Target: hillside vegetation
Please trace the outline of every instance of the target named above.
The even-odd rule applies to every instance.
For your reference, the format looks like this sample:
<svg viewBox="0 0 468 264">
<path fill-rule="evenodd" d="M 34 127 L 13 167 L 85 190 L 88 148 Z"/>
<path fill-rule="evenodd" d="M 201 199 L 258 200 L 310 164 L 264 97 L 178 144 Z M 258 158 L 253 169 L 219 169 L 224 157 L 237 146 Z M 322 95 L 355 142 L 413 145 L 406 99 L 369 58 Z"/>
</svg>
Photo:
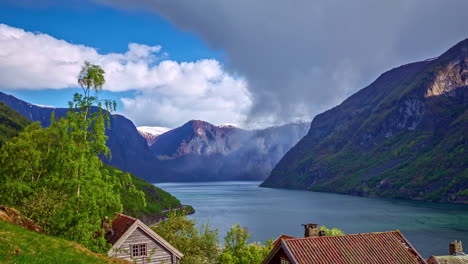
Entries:
<svg viewBox="0 0 468 264">
<path fill-rule="evenodd" d="M 411 199 L 433 201 L 468 202 L 468 40 L 464 40 L 436 59 L 409 64 L 391 70 L 383 74 L 374 82 L 350 97 L 338 106 L 316 116 L 312 122 L 310 131 L 302 140 L 283 157 L 262 186 L 312 190 L 356 195 Z"/>
<path fill-rule="evenodd" d="M 125 211 L 135 216 L 148 216 L 149 219 L 162 216 L 162 209 L 179 207 L 180 203 L 177 199 L 128 173 L 124 173 L 103 164 L 102 159 L 111 157 L 109 149 L 106 144 L 108 137 L 105 132 L 110 122 L 108 112 L 99 107 L 104 104 L 107 110 L 115 109 L 115 102 L 100 99 L 96 96 L 104 84 L 103 70 L 98 66 L 85 61 L 77 81 L 83 89 L 83 94 L 76 93 L 70 103 L 70 109 L 65 116 L 58 119 L 52 114 L 49 127 L 44 128 L 37 122 L 27 125 L 18 136 L 6 133 L 5 138 L 12 137 L 2 145 L 0 153 L 0 204 L 16 209 L 40 226 L 45 234 L 74 241 L 96 252 L 106 252 L 109 246 L 103 235 L 101 224 L 105 216 L 112 216 L 116 212 Z M 18 128 L 12 124 L 6 126 Z"/>
<path fill-rule="evenodd" d="M 4 103 L 0 101 L 0 148 L 4 143 L 4 142 L 13 137 L 17 136 L 30 122 L 29 120 L 14 110 Z"/>
</svg>

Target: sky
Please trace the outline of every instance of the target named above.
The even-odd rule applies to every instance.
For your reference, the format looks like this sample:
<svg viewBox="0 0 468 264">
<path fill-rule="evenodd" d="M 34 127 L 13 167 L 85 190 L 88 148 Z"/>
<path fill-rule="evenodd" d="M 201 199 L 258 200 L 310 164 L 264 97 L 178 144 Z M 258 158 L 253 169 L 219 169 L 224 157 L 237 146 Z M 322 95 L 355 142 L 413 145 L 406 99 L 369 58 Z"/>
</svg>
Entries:
<svg viewBox="0 0 468 264">
<path fill-rule="evenodd" d="M 339 104 L 349 96 L 369 84 L 384 72 L 400 65 L 437 56 L 468 36 L 465 12 L 468 8 L 468 0 L 401 0 L 385 1 L 363 0 L 318 0 L 314 1 L 246 0 L 227 1 L 159 0 L 0 0 L 0 90 L 36 104 L 64 107 L 77 89 L 76 76 L 85 60 L 101 65 L 106 72 L 106 83 L 101 97 L 117 100 L 119 113 L 126 116 L 138 126 L 153 126 L 176 127 L 192 119 L 204 120 L 216 124 L 232 124 L 247 128 L 255 128 L 300 121 L 310 121 L 316 115 Z"/>
</svg>

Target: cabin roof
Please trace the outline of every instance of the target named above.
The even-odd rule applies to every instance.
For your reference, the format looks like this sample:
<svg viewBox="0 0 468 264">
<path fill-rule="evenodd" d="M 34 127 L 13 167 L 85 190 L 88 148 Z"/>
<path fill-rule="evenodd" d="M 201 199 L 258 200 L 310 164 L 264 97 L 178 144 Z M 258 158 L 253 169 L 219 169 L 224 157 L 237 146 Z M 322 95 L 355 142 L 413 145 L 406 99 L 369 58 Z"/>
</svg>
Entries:
<svg viewBox="0 0 468 264">
<path fill-rule="evenodd" d="M 282 239 L 270 253 L 263 263 L 267 263 L 279 251 L 279 247 L 283 249 L 293 264 L 301 264 L 314 263 L 329 264 L 342 263 L 365 264 L 371 263 L 376 264 L 386 264 L 390 263 L 397 264 L 425 264 L 426 262 L 399 231 L 389 231 L 391 232 L 370 233 L 336 236 L 323 236 L 302 238 Z"/>
<path fill-rule="evenodd" d="M 296 238 L 291 236 L 290 236 L 282 234 L 283 235 L 281 235 L 276 239 L 273 241 L 272 245 L 275 246 L 276 246 L 277 242 L 278 243 L 283 239 L 291 239 Z"/>
<path fill-rule="evenodd" d="M 118 217 L 113 221 L 112 226 L 112 230 L 111 234 L 108 235 L 107 240 L 112 245 L 116 243 L 122 236 L 137 220 L 138 219 L 119 213 L 115 213 Z"/>
</svg>

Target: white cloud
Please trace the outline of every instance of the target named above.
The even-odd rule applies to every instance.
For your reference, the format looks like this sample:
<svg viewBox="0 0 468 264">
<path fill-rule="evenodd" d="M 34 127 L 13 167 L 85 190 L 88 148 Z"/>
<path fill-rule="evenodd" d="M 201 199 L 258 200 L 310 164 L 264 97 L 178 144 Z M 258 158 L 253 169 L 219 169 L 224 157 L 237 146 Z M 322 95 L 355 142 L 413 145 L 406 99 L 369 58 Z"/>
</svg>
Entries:
<svg viewBox="0 0 468 264">
<path fill-rule="evenodd" d="M 163 59 L 167 56 L 161 52 L 161 46 L 150 46 L 134 43 L 129 44 L 127 53 L 99 54 L 95 48 L 73 44 L 55 38 L 46 34 L 29 32 L 0 23 L 0 88 L 38 90 L 48 88 L 58 89 L 76 87 L 76 76 L 85 60 L 101 65 L 106 72 L 106 83 L 103 89 L 116 92 L 132 90 L 139 91 L 134 98 L 122 98 L 123 108 L 122 113 L 140 125 L 178 126 L 191 119 L 200 119 L 215 123 L 230 123 L 239 124 L 243 122 L 252 104 L 246 82 L 241 78 L 234 77 L 224 71 L 222 65 L 216 60 L 206 59 L 193 62 L 179 62 Z"/>
</svg>

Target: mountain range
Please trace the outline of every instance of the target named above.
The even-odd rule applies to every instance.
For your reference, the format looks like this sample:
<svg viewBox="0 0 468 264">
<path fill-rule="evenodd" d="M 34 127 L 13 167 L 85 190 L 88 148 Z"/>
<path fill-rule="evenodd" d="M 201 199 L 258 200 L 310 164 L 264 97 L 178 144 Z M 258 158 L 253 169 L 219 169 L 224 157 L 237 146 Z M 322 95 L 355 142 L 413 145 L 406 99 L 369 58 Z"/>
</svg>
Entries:
<svg viewBox="0 0 468 264">
<path fill-rule="evenodd" d="M 293 124 L 259 130 L 246 130 L 230 126 L 215 126 L 206 122 L 193 120 L 178 128 L 171 130 L 159 127 L 142 127 L 138 130 L 130 120 L 121 115 L 110 114 L 110 127 L 105 131 L 108 137 L 107 145 L 111 151 L 112 158 L 102 158 L 105 163 L 149 181 L 154 182 L 189 181 L 256 180 L 264 180 L 281 156 L 306 134 L 309 127 L 309 123 Z M 44 128 L 50 125 L 50 117 L 53 112 L 57 118 L 65 116 L 68 108 L 58 108 L 35 105 L 21 100 L 13 96 L 0 92 L 0 101 L 7 105 L 29 120 L 34 122 L 39 121 Z"/>
<path fill-rule="evenodd" d="M 120 115 L 110 115 L 110 126 L 105 133 L 109 136 L 107 143 L 112 153 L 112 159 L 103 159 L 106 163 L 152 182 L 246 180 L 265 180 L 260 186 L 340 193 L 354 195 L 435 201 L 468 203 L 468 39 L 459 43 L 438 57 L 401 66 L 384 73 L 372 83 L 351 96 L 339 105 L 315 117 L 311 123 L 297 123 L 257 130 L 247 130 L 231 126 L 218 126 L 199 120 L 192 120 L 181 126 L 172 130 L 156 127 L 142 127 L 138 130 L 131 121 Z M 58 117 L 65 115 L 69 109 L 37 106 L 0 92 L 0 109 L 9 106 L 30 121 L 38 121 L 44 126 L 49 126 L 52 111 Z M 9 124 L 7 133 L 14 135 L 24 126 L 24 118 L 9 119 L 9 114 L 4 114 L 1 121 Z"/>
<path fill-rule="evenodd" d="M 404 65 L 384 73 L 368 86 L 354 94 L 339 105 L 315 117 L 312 122 L 308 134 L 281 159 L 262 186 L 332 192 L 347 194 L 435 201 L 468 202 L 468 113 L 467 109 L 468 97 L 468 39 L 459 43 L 437 58 Z"/>
<path fill-rule="evenodd" d="M 163 171 L 172 171 L 169 176 L 171 181 L 196 181 L 237 180 L 263 180 L 268 176 L 272 168 L 286 152 L 306 134 L 309 128 L 309 123 L 294 123 L 281 126 L 258 130 L 246 130 L 232 126 L 218 126 L 199 120 L 192 120 L 181 126 L 147 141 L 163 166 Z"/>
</svg>

